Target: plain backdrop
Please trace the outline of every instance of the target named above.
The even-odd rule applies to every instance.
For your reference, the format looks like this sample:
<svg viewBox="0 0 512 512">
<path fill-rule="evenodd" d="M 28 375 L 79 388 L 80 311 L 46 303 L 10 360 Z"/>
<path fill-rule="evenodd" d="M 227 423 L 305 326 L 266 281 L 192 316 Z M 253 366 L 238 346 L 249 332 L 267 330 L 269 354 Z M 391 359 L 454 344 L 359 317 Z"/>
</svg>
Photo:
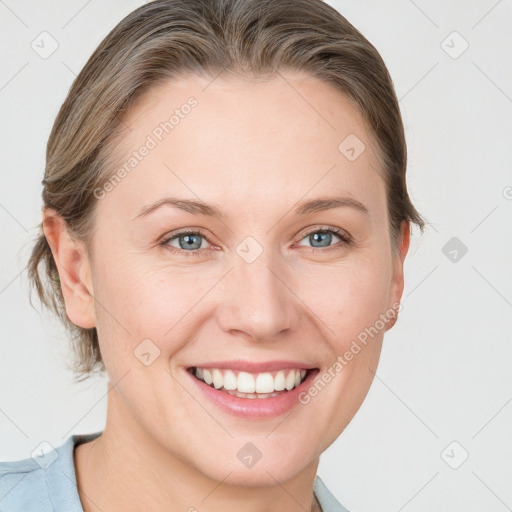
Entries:
<svg viewBox="0 0 512 512">
<path fill-rule="evenodd" d="M 405 289 L 399 321 L 385 336 L 380 365 L 366 401 L 338 440 L 322 455 L 319 474 L 335 496 L 353 512 L 472 511 L 501 512 L 512 508 L 512 229 L 512 2 L 504 0 L 456 1 L 393 0 L 355 1 L 329 1 L 376 46 L 390 69 L 402 110 L 409 150 L 408 183 L 412 201 L 429 222 L 423 237 L 416 228 L 405 266 Z M 57 447 L 71 434 L 92 432 L 103 429 L 106 407 L 106 379 L 98 379 L 76 385 L 65 364 L 71 355 L 64 330 L 50 315 L 29 305 L 25 266 L 40 218 L 45 146 L 53 121 L 76 74 L 105 35 L 141 2 L 133 0 L 88 0 L 52 1 L 0 0 L 0 88 L 1 150 L 0 221 L 1 225 L 0 300 L 1 307 L 0 400 L 0 460 L 26 458 L 43 440 Z M 46 52 L 58 45 L 50 56 L 33 49 L 44 36 Z"/>
</svg>

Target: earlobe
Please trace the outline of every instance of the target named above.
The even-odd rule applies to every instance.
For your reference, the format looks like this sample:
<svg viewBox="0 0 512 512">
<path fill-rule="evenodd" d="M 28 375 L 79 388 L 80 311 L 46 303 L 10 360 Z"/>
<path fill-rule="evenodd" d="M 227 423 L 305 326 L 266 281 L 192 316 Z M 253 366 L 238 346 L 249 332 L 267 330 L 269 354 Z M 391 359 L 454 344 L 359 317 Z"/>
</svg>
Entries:
<svg viewBox="0 0 512 512">
<path fill-rule="evenodd" d="M 76 325 L 83 328 L 91 328 L 96 326 L 93 291 L 91 279 L 91 271 L 89 258 L 83 242 L 72 237 L 68 230 L 64 219 L 51 209 L 43 209 L 43 231 L 51 249 L 54 260 L 58 269 L 61 288 L 65 303 L 66 311 L 69 320 Z"/>
</svg>

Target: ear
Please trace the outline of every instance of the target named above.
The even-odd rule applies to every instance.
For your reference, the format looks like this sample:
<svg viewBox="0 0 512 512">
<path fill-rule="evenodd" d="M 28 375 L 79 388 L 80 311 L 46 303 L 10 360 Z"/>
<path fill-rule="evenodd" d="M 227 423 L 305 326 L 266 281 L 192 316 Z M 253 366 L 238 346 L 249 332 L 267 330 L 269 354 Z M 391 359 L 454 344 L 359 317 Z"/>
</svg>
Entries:
<svg viewBox="0 0 512 512">
<path fill-rule="evenodd" d="M 52 252 L 58 270 L 62 292 L 64 297 L 67 316 L 75 325 L 84 328 L 91 328 L 96 326 L 96 321 L 90 263 L 86 248 L 83 242 L 72 237 L 63 218 L 52 209 L 43 208 L 43 230 Z"/>
<path fill-rule="evenodd" d="M 410 245 L 410 226 L 409 221 L 402 221 L 401 225 L 398 248 L 398 254 L 393 250 L 393 276 L 391 284 L 387 311 L 394 310 L 395 316 L 387 325 L 386 330 L 389 330 L 395 324 L 399 309 L 399 305 L 403 294 L 404 286 L 404 278 L 403 269 L 404 261 Z"/>
</svg>

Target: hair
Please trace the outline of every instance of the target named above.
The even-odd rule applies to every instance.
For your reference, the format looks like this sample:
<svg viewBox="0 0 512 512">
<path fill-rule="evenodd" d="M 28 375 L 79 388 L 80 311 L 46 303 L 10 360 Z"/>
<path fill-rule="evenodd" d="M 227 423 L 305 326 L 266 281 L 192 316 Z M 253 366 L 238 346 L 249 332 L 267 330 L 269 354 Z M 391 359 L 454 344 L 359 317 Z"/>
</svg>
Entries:
<svg viewBox="0 0 512 512">
<path fill-rule="evenodd" d="M 378 156 L 384 170 L 390 235 L 394 252 L 399 247 L 401 222 L 415 223 L 423 233 L 425 223 L 409 198 L 406 182 L 406 141 L 398 102 L 392 81 L 384 62 L 375 47 L 336 10 L 320 0 L 154 0 L 131 12 L 104 38 L 74 81 L 58 113 L 48 140 L 42 197 L 44 209 L 54 210 L 65 222 L 66 228 L 76 239 L 84 242 L 89 251 L 95 223 L 96 189 L 102 187 L 114 172 L 108 160 L 112 149 L 121 140 L 122 115 L 136 99 L 153 87 L 180 76 L 194 74 L 214 77 L 225 71 L 236 78 L 257 80 L 272 77 L 280 70 L 304 72 L 334 86 L 356 106 L 376 143 Z M 67 316 L 57 268 L 41 222 L 28 264 L 29 280 L 42 304 L 58 316 L 72 337 L 75 354 L 74 370 L 81 381 L 96 370 L 104 371 L 96 328 L 82 328 L 72 323 Z"/>
</svg>

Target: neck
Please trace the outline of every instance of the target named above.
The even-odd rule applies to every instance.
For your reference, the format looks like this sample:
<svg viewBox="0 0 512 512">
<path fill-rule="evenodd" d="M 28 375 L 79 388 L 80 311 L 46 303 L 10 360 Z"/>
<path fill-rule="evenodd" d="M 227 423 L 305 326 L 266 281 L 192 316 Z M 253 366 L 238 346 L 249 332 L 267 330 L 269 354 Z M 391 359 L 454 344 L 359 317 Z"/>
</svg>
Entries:
<svg viewBox="0 0 512 512">
<path fill-rule="evenodd" d="M 79 493 L 84 512 L 107 510 L 111 512 L 137 512 L 145 510 L 156 512 L 182 511 L 193 512 L 225 512 L 243 510 L 247 512 L 315 512 L 321 510 L 313 496 L 313 486 L 319 460 L 315 460 L 286 482 L 273 480 L 271 485 L 254 487 L 229 484 L 230 470 L 218 480 L 211 478 L 200 471 L 182 456 L 168 450 L 152 438 L 118 402 L 119 397 L 109 397 L 106 425 L 102 435 L 93 441 L 78 446 L 75 452 L 75 463 Z"/>
</svg>

